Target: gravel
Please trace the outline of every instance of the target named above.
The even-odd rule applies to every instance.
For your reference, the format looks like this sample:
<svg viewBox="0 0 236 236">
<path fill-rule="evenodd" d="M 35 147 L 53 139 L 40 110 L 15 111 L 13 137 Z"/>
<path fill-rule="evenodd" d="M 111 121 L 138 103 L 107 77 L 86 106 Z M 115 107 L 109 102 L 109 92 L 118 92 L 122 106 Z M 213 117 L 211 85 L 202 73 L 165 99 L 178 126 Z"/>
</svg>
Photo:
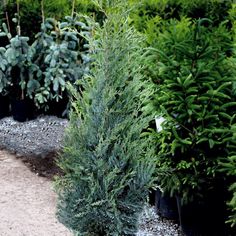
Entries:
<svg viewBox="0 0 236 236">
<path fill-rule="evenodd" d="M 17 155 L 28 156 L 44 157 L 50 153 L 59 151 L 61 147 L 63 138 L 64 131 L 68 124 L 68 121 L 65 119 L 61 119 L 54 116 L 43 116 L 45 117 L 40 117 L 34 120 L 29 121 L 22 123 L 15 121 L 10 117 L 5 118 L 0 120 L 0 148 L 5 149 L 17 154 Z"/>
<path fill-rule="evenodd" d="M 144 208 L 143 212 L 140 217 L 139 224 L 139 232 L 138 230 L 137 236 L 183 236 L 182 231 L 181 233 L 180 229 L 179 225 L 172 221 L 164 219 L 155 213 L 155 208 L 148 205 L 147 204 Z"/>
<path fill-rule="evenodd" d="M 5 149 L 19 156 L 31 156 L 42 158 L 46 156 L 50 153 L 54 153 L 59 151 L 62 146 L 62 142 L 65 129 L 68 125 L 68 120 L 58 118 L 54 116 L 43 116 L 33 120 L 22 123 L 15 121 L 10 117 L 5 118 L 0 120 L 0 148 Z M 180 236 L 182 235 L 179 229 L 179 226 L 173 222 L 163 219 L 155 213 L 155 209 L 149 206 L 145 206 L 143 213 L 140 217 L 139 224 L 139 231 L 136 236 Z"/>
</svg>

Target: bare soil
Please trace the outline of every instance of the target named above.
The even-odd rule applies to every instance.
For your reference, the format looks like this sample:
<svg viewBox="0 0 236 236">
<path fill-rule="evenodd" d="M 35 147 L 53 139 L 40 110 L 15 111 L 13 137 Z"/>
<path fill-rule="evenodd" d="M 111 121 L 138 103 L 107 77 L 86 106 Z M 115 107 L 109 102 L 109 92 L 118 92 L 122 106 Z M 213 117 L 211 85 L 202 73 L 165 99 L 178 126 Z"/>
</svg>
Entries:
<svg viewBox="0 0 236 236">
<path fill-rule="evenodd" d="M 72 234 L 61 224 L 57 220 L 55 216 L 56 208 L 56 195 L 53 191 L 51 179 L 40 177 L 36 167 L 36 172 L 31 172 L 29 168 L 19 159 L 5 151 L 0 151 L 0 236 L 71 236 Z M 30 167 L 34 166 L 31 162 Z M 39 172 L 43 174 L 43 171 Z"/>
<path fill-rule="evenodd" d="M 32 156 L 23 156 L 18 154 L 17 153 L 16 158 L 21 160 L 30 170 L 39 176 L 48 178 L 48 179 L 52 180 L 54 177 L 55 176 L 61 175 L 63 174 L 61 170 L 57 165 L 56 163 L 58 158 L 59 158 L 59 153 L 55 152 L 49 152 L 45 154 L 44 157 L 39 157 L 31 155 Z"/>
</svg>

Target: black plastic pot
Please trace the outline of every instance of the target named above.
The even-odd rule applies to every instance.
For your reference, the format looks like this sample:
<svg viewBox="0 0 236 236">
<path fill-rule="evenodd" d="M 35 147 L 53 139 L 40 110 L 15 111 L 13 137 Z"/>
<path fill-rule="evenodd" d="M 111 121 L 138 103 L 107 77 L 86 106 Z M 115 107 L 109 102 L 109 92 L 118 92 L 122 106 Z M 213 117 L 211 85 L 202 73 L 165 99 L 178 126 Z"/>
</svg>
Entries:
<svg viewBox="0 0 236 236">
<path fill-rule="evenodd" d="M 223 189 L 218 189 L 218 191 L 215 190 L 210 193 L 207 192 L 202 199 L 196 200 L 192 202 L 186 204 L 182 204 L 180 195 L 176 197 L 178 206 L 179 216 L 180 225 L 183 232 L 186 236 L 229 236 L 226 229 L 225 219 L 225 205 L 223 193 Z"/>
<path fill-rule="evenodd" d="M 49 108 L 46 112 L 42 112 L 45 113 L 47 115 L 53 115 L 61 118 L 62 117 L 66 117 L 67 115 L 65 111 L 66 111 L 69 100 L 67 96 L 64 96 L 61 100 L 57 101 L 53 100 L 54 101 L 49 101 L 48 104 Z"/>
<path fill-rule="evenodd" d="M 9 115 L 9 110 L 10 104 L 8 96 L 4 96 L 0 94 L 0 119 L 1 119 Z"/>
<path fill-rule="evenodd" d="M 175 197 L 172 197 L 167 194 L 163 193 L 158 189 L 156 190 L 155 199 L 155 207 L 158 215 L 159 215 L 164 218 L 171 220 L 175 220 L 178 221 L 178 209 L 176 199 Z"/>
<path fill-rule="evenodd" d="M 152 189 L 149 191 L 149 198 L 147 199 L 149 199 L 148 203 L 152 206 L 155 206 L 155 202 L 156 190 Z"/>
<path fill-rule="evenodd" d="M 16 100 L 14 98 L 11 102 L 11 109 L 12 115 L 14 120 L 21 122 L 26 122 L 24 121 L 28 120 L 34 119 L 34 107 L 33 102 L 27 99 L 20 100 Z"/>
</svg>

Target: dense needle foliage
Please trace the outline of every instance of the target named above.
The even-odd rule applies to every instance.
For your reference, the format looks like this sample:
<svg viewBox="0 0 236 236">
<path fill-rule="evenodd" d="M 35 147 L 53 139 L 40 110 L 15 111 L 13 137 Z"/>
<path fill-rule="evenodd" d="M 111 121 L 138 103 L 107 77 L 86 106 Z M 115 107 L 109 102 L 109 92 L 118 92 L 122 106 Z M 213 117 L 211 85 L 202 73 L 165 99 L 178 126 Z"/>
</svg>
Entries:
<svg viewBox="0 0 236 236">
<path fill-rule="evenodd" d="M 153 180 L 152 175 L 155 167 L 152 160 L 153 149 L 148 138 L 142 133 L 147 126 L 151 117 L 145 114 L 143 107 L 150 95 L 147 83 L 142 81 L 141 67 L 142 53 L 140 46 L 142 40 L 133 29 L 128 26 L 126 14 L 118 13 L 115 9 L 112 14 L 108 14 L 102 28 L 97 28 L 96 40 L 94 45 L 96 53 L 94 67 L 92 71 L 93 76 L 84 80 L 82 93 L 77 95 L 77 99 L 74 103 L 75 111 L 72 115 L 71 125 L 67 133 L 64 151 L 59 163 L 65 175 L 57 180 L 57 190 L 59 195 L 58 216 L 61 222 L 74 231 L 76 235 L 103 235 L 135 235 L 137 230 L 138 218 Z"/>
<path fill-rule="evenodd" d="M 163 32 L 159 32 L 158 39 L 159 44 L 155 50 L 158 71 L 155 82 L 157 86 L 157 92 L 154 100 L 156 109 L 166 120 L 163 124 L 163 131 L 157 134 L 158 158 L 159 168 L 166 168 L 172 171 L 171 176 L 165 176 L 159 180 L 163 187 L 171 192 L 180 193 L 184 200 L 188 201 L 193 199 L 214 187 L 218 181 L 222 181 L 224 177 L 219 171 L 219 160 L 223 159 L 227 159 L 232 149 L 233 131 L 232 127 L 235 123 L 235 109 L 236 103 L 235 82 L 235 59 L 233 53 L 233 45 L 230 39 L 230 34 L 227 29 L 224 22 L 219 27 L 213 27 L 212 22 L 208 19 L 202 19 L 192 23 L 189 18 L 183 18 L 179 21 L 175 20 L 170 20 L 163 28 Z M 176 183 L 176 179 L 180 180 Z"/>
</svg>

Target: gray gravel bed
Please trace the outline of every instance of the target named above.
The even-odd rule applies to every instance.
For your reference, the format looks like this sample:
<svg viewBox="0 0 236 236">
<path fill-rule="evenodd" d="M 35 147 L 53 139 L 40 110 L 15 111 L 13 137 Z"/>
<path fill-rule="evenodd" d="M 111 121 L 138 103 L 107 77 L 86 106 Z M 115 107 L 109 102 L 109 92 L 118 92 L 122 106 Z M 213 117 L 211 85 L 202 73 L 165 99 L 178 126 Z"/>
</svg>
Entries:
<svg viewBox="0 0 236 236">
<path fill-rule="evenodd" d="M 26 156 L 45 157 L 50 153 L 59 151 L 61 147 L 65 129 L 69 123 L 66 119 L 62 119 L 52 116 L 43 116 L 33 120 L 22 123 L 15 121 L 10 117 L 5 118 L 0 120 L 0 148 L 5 149 L 20 156 Z M 165 220 L 158 216 L 155 212 L 154 208 L 149 206 L 145 206 L 143 213 L 140 217 L 139 223 L 140 229 L 136 236 L 180 236 L 182 235 L 177 225 L 170 221 Z"/>
<path fill-rule="evenodd" d="M 39 156 L 43 157 L 49 153 L 56 152 L 61 148 L 61 144 L 63 139 L 64 131 L 68 124 L 68 121 L 65 119 L 61 119 L 54 116 L 44 116 L 38 118 L 34 120 L 28 121 L 23 123 L 15 121 L 10 117 L 5 118 L 0 120 L 0 147 L 8 150 L 18 155 L 31 156 Z"/>
<path fill-rule="evenodd" d="M 155 209 L 156 208 L 147 205 L 146 207 L 145 205 L 143 212 L 140 217 L 139 224 L 139 230 L 137 234 L 137 236 L 184 236 L 180 230 L 180 229 L 179 225 L 178 225 L 172 221 L 167 220 L 163 218 L 156 214 Z"/>
</svg>

